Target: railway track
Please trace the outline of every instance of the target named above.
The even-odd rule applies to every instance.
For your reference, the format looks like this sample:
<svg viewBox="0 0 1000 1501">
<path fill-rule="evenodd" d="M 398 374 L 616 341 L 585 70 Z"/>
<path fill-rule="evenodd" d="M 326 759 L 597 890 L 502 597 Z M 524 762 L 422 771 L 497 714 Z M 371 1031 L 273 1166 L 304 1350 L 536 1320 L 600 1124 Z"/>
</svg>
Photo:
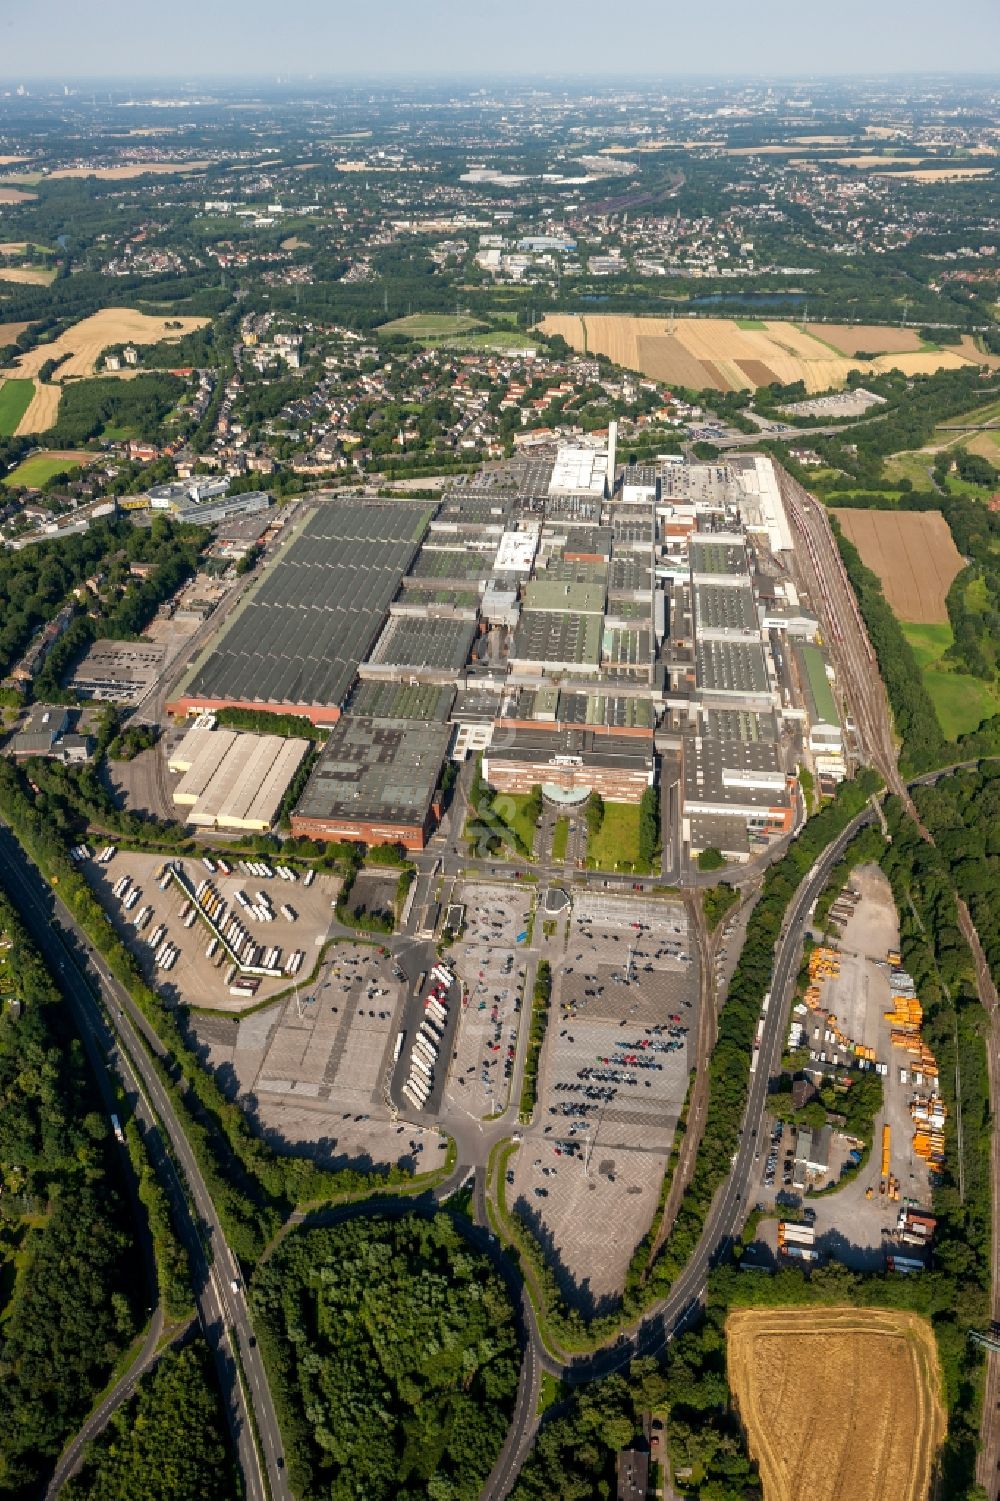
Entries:
<svg viewBox="0 0 1000 1501">
<path fill-rule="evenodd" d="M 861 745 L 867 757 L 881 771 L 889 790 L 901 797 L 924 839 L 933 844 L 898 770 L 889 709 L 876 659 L 823 505 L 814 499 L 782 468 L 776 465 L 782 497 L 801 546 L 797 553 L 843 674 L 846 696 L 854 709 Z M 991 1138 L 992 1194 L 992 1283 L 991 1318 L 1000 1323 L 1000 1000 L 973 922 L 965 903 L 958 899 L 959 924 L 974 959 L 978 994 L 991 1026 L 986 1048 L 993 1129 Z M 976 1475 L 991 1501 L 1000 1501 L 1000 1352 L 988 1351 Z"/>
</svg>

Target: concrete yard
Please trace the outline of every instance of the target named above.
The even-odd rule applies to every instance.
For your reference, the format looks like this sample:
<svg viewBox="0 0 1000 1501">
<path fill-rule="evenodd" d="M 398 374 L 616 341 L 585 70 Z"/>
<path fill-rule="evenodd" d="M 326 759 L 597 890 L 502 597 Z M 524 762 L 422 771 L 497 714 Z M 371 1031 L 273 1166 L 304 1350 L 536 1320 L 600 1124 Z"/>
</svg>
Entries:
<svg viewBox="0 0 1000 1501">
<path fill-rule="evenodd" d="M 249 999 L 231 995 L 224 980 L 230 963 L 220 946 L 212 959 L 205 956 L 212 934 L 200 918 L 188 929 L 179 917 L 185 900 L 174 882 L 164 891 L 159 890 L 157 874 L 166 861 L 164 856 L 119 850 L 106 866 L 91 858 L 85 865 L 86 875 L 119 935 L 126 941 L 146 975 L 161 995 L 178 1003 L 238 1014 L 290 988 L 293 982 L 288 976 L 263 979 L 256 995 Z M 246 874 L 232 856 L 233 875 L 210 874 L 198 859 L 185 858 L 178 861 L 194 887 L 206 876 L 256 941 L 281 948 L 282 962 L 298 949 L 305 954 L 296 980 L 301 988 L 309 979 L 330 929 L 333 904 L 340 886 L 340 878 L 319 873 L 308 889 L 301 878 L 295 882 Z M 235 893 L 242 889 L 250 898 L 259 889 L 267 889 L 275 914 L 274 922 L 260 923 L 235 904 Z M 149 937 L 163 924 L 165 940 L 169 939 L 180 952 L 169 973 L 155 968 Z M 112 889 L 125 874 L 142 890 L 139 902 L 127 913 Z M 145 905 L 153 909 L 141 933 L 136 930 L 132 921 Z M 279 912 L 284 903 L 297 915 L 291 922 Z"/>
<path fill-rule="evenodd" d="M 252 1103 L 257 1122 L 274 1145 L 312 1151 L 321 1162 L 362 1165 L 400 1162 L 425 1172 L 438 1165 L 447 1147 L 444 1138 L 392 1120 L 385 1105 L 384 1086 L 392 1064 L 393 1046 L 405 1003 L 407 984 L 397 979 L 394 961 L 371 944 L 338 943 L 330 949 L 313 986 L 239 1020 L 198 1016 L 192 1024 L 208 1063 L 219 1071 L 221 1082 Z"/>
<path fill-rule="evenodd" d="M 907 1055 L 890 1045 L 890 1024 L 883 1014 L 891 1006 L 887 953 L 899 947 L 899 923 L 888 881 L 876 866 L 862 866 L 854 871 L 848 884 L 861 893 L 861 900 L 842 929 L 839 941 L 840 974 L 824 980 L 820 999 L 849 1037 L 875 1049 L 878 1059 L 890 1065 L 883 1082 L 883 1109 L 875 1119 L 873 1150 L 864 1170 L 842 1188 L 824 1195 L 799 1194 L 785 1180 L 786 1154 L 791 1150 L 792 1132 L 787 1127 L 778 1146 L 778 1169 L 773 1187 L 764 1185 L 768 1140 L 764 1136 L 756 1158 L 752 1197 L 767 1208 L 807 1204 L 815 1213 L 816 1249 L 854 1269 L 869 1271 L 884 1267 L 884 1235 L 894 1227 L 903 1198 L 930 1209 L 931 1197 L 928 1166 L 912 1149 L 913 1127 L 909 1106 L 913 1088 L 900 1082 L 900 1066 L 907 1066 Z M 900 1180 L 900 1201 L 894 1201 L 880 1193 L 882 1125 L 890 1126 L 890 1172 Z M 775 1221 L 764 1221 L 754 1244 L 759 1255 L 776 1253 Z M 834 1132 L 830 1174 L 819 1182 L 835 1181 L 846 1155 L 843 1136 Z M 810 1034 L 816 1023 L 809 1017 L 810 1047 L 822 1046 Z"/>
<path fill-rule="evenodd" d="M 458 889 L 452 899 L 466 905 L 466 932 L 447 957 L 468 989 L 469 1000 L 460 1021 L 446 1093 L 447 1102 L 479 1119 L 503 1111 L 508 1101 L 510 1082 L 508 1062 L 517 1043 L 526 970 L 524 943 L 518 945 L 517 936 L 527 931 L 534 892 L 512 886 L 470 884 Z"/>
<path fill-rule="evenodd" d="M 620 1294 L 631 1253 L 652 1222 L 662 1176 L 694 1062 L 692 1041 L 697 1031 L 698 968 L 685 908 L 679 903 L 643 897 L 622 898 L 577 892 L 566 938 L 566 920 L 561 918 L 553 956 L 553 1001 L 543 1054 L 536 1125 L 515 1161 L 507 1199 L 534 1228 L 553 1258 L 567 1297 L 591 1313 Z"/>
</svg>

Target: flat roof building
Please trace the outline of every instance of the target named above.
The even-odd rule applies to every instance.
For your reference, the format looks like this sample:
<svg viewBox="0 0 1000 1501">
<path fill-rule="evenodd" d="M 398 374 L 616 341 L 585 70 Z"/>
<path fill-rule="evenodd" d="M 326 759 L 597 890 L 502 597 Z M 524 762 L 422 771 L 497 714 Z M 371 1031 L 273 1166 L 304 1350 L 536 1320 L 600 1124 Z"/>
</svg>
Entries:
<svg viewBox="0 0 1000 1501">
<path fill-rule="evenodd" d="M 166 658 L 166 647 L 161 644 L 138 641 L 120 641 L 103 639 L 94 643 L 74 671 L 68 686 L 77 697 L 94 701 L 136 704 L 157 684 L 164 669 Z"/>
<path fill-rule="evenodd" d="M 523 669 L 537 672 L 589 674 L 596 670 L 600 661 L 603 635 L 601 617 L 597 615 L 526 610 L 522 613 L 511 644 L 510 663 L 513 670 Z"/>
<path fill-rule="evenodd" d="M 809 726 L 809 747 L 813 752 L 838 755 L 842 754 L 843 744 L 842 728 L 827 670 L 826 658 L 820 648 L 803 642 L 794 648 Z"/>
<path fill-rule="evenodd" d="M 423 849 L 430 834 L 437 809 L 435 798 L 440 771 L 448 751 L 452 731 L 449 725 L 408 720 L 393 720 L 347 714 L 334 727 L 292 816 L 292 833 L 322 841 L 350 841 L 368 844 L 399 843 L 412 850 Z"/>
<path fill-rule="evenodd" d="M 354 500 L 335 500 L 316 507 L 234 613 L 219 639 L 197 661 L 169 707 L 174 714 L 231 706 L 278 709 L 303 714 L 317 723 L 335 723 L 362 662 L 382 628 L 402 576 L 413 562 L 432 513 L 425 507 L 403 503 L 368 504 Z"/>
<path fill-rule="evenodd" d="M 652 740 L 583 728 L 513 727 L 504 726 L 503 744 L 491 744 L 483 759 L 483 777 L 495 789 L 514 793 L 529 792 L 534 785 L 581 794 L 596 790 L 605 800 L 638 803 L 647 787 L 653 784 L 655 767 Z"/>
</svg>

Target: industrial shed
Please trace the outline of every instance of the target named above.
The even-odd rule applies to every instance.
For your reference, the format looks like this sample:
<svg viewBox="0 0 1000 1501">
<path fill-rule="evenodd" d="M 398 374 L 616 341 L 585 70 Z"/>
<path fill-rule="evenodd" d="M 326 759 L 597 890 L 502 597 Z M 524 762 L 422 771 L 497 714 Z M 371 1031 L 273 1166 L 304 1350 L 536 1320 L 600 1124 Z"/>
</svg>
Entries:
<svg viewBox="0 0 1000 1501">
<path fill-rule="evenodd" d="M 195 826 L 265 833 L 273 824 L 285 792 L 310 747 L 305 739 L 287 739 L 273 735 L 255 735 L 196 727 L 190 731 L 169 759 L 170 770 L 183 773 L 172 794 L 174 804 L 184 810 L 185 820 Z"/>
</svg>

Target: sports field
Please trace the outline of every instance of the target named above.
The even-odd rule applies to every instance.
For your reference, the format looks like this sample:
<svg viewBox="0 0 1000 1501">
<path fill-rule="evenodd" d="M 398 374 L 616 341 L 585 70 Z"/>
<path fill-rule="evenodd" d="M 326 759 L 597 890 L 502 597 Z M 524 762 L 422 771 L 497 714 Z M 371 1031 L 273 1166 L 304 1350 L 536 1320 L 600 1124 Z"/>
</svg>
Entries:
<svg viewBox="0 0 1000 1501">
<path fill-rule="evenodd" d="M 839 508 L 833 511 L 845 534 L 858 550 L 863 561 L 879 578 L 887 602 L 901 621 L 923 624 L 947 622 L 946 598 L 949 587 L 964 565 L 941 512 L 886 511 Z"/>
<path fill-rule="evenodd" d="M 417 340 L 425 339 L 436 340 L 481 330 L 484 326 L 477 318 L 462 314 L 415 313 L 411 315 L 395 319 L 380 326 L 377 332 L 385 334 L 401 334 Z"/>
<path fill-rule="evenodd" d="M 907 337 L 905 351 L 894 352 L 904 331 L 863 326 L 859 331 L 869 343 L 857 345 L 878 357 L 868 362 L 838 351 L 833 337 L 840 325 L 801 326 L 789 321 L 715 318 L 661 318 L 608 315 L 547 314 L 539 325 L 545 334 L 562 336 L 577 351 L 606 356 L 614 362 L 670 384 L 696 389 L 754 389 L 764 384 L 803 382 L 810 394 L 844 386 L 849 371 L 858 370 L 873 374 L 900 368 L 908 374 L 926 374 L 942 368 L 964 368 L 970 361 L 957 350 L 926 351 Z"/>
<path fill-rule="evenodd" d="M 929 1492 L 934 1457 L 947 1431 L 936 1345 L 929 1322 L 913 1314 L 891 1309 L 816 1308 L 737 1309 L 727 1317 L 727 1376 L 762 1479 L 764 1501 L 924 1501 Z"/>
<path fill-rule="evenodd" d="M 20 375 L 35 375 L 46 361 L 66 357 L 54 374 L 53 381 L 60 383 L 68 379 L 89 377 L 95 373 L 97 361 L 103 350 L 112 345 L 127 343 L 147 344 L 176 339 L 205 325 L 210 320 L 202 317 L 155 317 L 127 308 L 105 308 L 74 325 L 49 343 L 43 343 L 20 357 L 15 364 Z"/>
<path fill-rule="evenodd" d="M 0 436 L 12 436 L 17 430 L 19 424 L 30 404 L 34 393 L 34 382 L 29 379 L 0 380 Z"/>
<path fill-rule="evenodd" d="M 94 455 L 86 452 L 62 451 L 52 451 L 33 455 L 25 460 L 10 473 L 3 478 L 2 484 L 9 488 L 20 486 L 39 487 L 54 475 L 74 468 L 93 460 Z"/>
</svg>

